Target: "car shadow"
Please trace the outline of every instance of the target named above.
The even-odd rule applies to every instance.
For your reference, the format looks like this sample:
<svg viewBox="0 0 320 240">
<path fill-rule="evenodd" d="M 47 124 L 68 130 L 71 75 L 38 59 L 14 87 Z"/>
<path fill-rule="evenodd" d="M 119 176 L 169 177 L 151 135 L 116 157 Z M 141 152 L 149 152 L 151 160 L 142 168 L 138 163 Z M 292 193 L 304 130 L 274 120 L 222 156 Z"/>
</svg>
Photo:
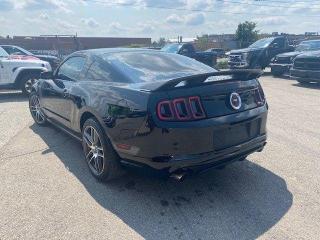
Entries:
<svg viewBox="0 0 320 240">
<path fill-rule="evenodd" d="M 9 102 L 23 102 L 28 100 L 28 98 L 20 92 L 16 91 L 6 91 L 0 90 L 0 103 Z"/>
<path fill-rule="evenodd" d="M 294 79 L 290 78 L 290 76 L 286 74 L 284 74 L 280 76 L 275 76 L 270 73 L 270 75 L 273 79 L 280 80 L 290 80 L 294 81 Z"/>
<path fill-rule="evenodd" d="M 131 172 L 116 180 L 106 183 L 97 182 L 89 172 L 82 153 L 81 144 L 63 133 L 56 134 L 54 140 L 51 136 L 58 131 L 53 127 L 40 127 L 32 124 L 31 129 L 44 140 L 48 147 L 42 154 L 53 152 L 71 173 L 78 179 L 95 201 L 107 211 L 112 212 L 138 234 L 146 239 L 255 239 L 263 234 L 276 224 L 285 215 L 292 205 L 293 198 L 284 179 L 272 172 L 248 160 L 230 165 L 223 170 L 212 170 L 197 176 L 188 178 L 181 183 L 170 180 L 149 177 Z M 57 146 L 57 137 L 59 142 L 64 142 L 63 146 Z"/>
<path fill-rule="evenodd" d="M 303 88 L 314 89 L 320 89 L 320 83 L 303 83 L 305 84 L 298 83 L 294 83 L 296 84 L 291 84 L 294 86 Z"/>
</svg>

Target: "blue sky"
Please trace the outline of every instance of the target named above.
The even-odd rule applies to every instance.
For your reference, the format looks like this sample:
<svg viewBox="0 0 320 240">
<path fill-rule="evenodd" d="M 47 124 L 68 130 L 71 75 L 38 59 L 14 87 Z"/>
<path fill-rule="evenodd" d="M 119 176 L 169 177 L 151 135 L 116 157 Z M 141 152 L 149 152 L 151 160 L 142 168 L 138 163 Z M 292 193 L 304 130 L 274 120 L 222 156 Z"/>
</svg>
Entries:
<svg viewBox="0 0 320 240">
<path fill-rule="evenodd" d="M 77 34 L 81 36 L 150 37 L 157 40 L 160 36 L 167 38 L 175 38 L 178 34 L 187 37 L 194 37 L 198 35 L 216 33 L 234 33 L 238 23 L 246 20 L 258 22 L 258 29 L 262 32 L 287 32 L 291 33 L 320 32 L 320 0 L 191 0 L 0 0 L 0 35 L 32 35 L 55 34 Z"/>
</svg>

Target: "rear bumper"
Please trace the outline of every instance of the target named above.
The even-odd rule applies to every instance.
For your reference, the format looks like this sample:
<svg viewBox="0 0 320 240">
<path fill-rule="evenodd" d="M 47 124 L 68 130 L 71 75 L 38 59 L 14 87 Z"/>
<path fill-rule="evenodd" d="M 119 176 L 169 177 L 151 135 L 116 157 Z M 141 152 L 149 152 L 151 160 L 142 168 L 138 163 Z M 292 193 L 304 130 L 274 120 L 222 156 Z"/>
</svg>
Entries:
<svg viewBox="0 0 320 240">
<path fill-rule="evenodd" d="M 320 82 L 320 70 L 318 71 L 308 70 L 292 69 L 294 68 L 290 69 L 290 75 L 292 78 L 301 79 L 305 79 L 313 81 Z"/>
<path fill-rule="evenodd" d="M 157 162 L 152 158 L 144 158 L 136 156 L 123 155 L 122 161 L 127 164 L 134 165 L 140 167 L 146 166 L 158 170 L 165 170 L 169 173 L 172 173 L 178 170 L 190 170 L 198 172 L 210 168 L 214 168 L 226 165 L 238 160 L 249 155 L 253 153 L 262 151 L 266 143 L 266 134 L 264 134 L 255 138 L 251 140 L 229 148 L 219 151 L 212 151 L 212 152 L 180 156 L 174 156 L 166 161 L 162 162 Z"/>
<path fill-rule="evenodd" d="M 235 161 L 256 151 L 262 151 L 266 142 L 266 134 L 267 104 L 265 106 L 240 113 L 234 114 L 213 119 L 207 119 L 205 123 L 201 125 L 194 122 L 192 127 L 165 129 L 155 128 L 147 134 L 127 140 L 125 144 L 132 146 L 130 150 L 117 149 L 118 154 L 125 162 L 141 166 L 147 166 L 159 170 L 165 170 L 171 173 L 180 169 L 189 169 L 198 170 L 208 168 L 217 167 Z"/>
<path fill-rule="evenodd" d="M 272 69 L 276 71 L 286 72 L 290 72 L 289 71 L 292 66 L 292 64 L 282 64 L 274 63 L 270 63 L 271 70 Z"/>
</svg>

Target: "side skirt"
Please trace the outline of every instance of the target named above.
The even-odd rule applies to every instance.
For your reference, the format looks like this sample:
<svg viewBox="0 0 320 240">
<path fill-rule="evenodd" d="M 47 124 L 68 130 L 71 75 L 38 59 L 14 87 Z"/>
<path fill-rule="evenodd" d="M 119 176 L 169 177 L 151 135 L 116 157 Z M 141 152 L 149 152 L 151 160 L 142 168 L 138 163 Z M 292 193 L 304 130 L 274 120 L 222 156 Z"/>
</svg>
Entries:
<svg viewBox="0 0 320 240">
<path fill-rule="evenodd" d="M 72 137 L 81 142 L 82 142 L 82 138 L 80 134 L 73 131 L 69 129 L 68 129 L 60 124 L 53 120 L 48 118 L 47 120 L 54 126 L 58 128 Z"/>
</svg>

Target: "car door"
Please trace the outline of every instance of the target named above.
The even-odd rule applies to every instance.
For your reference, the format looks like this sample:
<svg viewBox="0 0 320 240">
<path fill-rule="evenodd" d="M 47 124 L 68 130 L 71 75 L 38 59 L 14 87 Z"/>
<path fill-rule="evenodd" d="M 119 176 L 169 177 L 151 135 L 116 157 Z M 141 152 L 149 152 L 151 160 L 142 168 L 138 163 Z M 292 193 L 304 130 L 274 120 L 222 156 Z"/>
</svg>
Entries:
<svg viewBox="0 0 320 240">
<path fill-rule="evenodd" d="M 55 73 L 52 79 L 48 79 L 44 81 L 41 85 L 41 103 L 44 109 L 46 115 L 51 119 L 71 129 L 72 113 L 75 106 L 74 106 L 76 99 L 71 93 L 73 88 L 78 84 L 77 82 L 81 76 L 86 60 L 85 56 L 71 56 L 62 63 Z"/>
</svg>

